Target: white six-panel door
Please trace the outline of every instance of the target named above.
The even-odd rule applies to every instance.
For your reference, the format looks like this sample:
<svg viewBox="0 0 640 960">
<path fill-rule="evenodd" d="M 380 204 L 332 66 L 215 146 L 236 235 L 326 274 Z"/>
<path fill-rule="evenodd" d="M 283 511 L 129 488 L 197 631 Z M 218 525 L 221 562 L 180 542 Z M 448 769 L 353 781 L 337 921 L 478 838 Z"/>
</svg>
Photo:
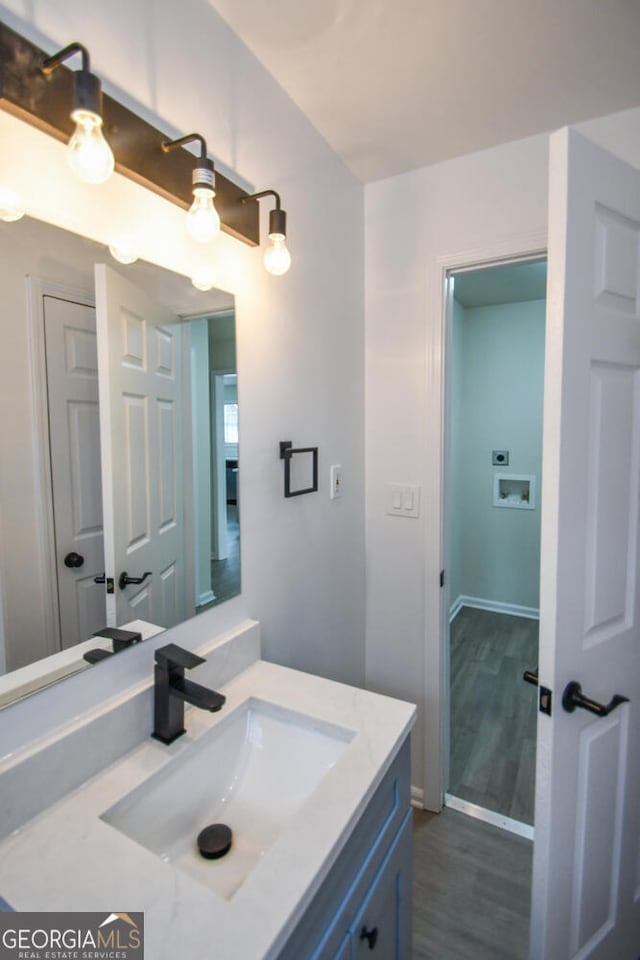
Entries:
<svg viewBox="0 0 640 960">
<path fill-rule="evenodd" d="M 114 578 L 114 595 L 106 597 L 109 623 L 114 626 L 140 618 L 169 628 L 195 611 L 187 611 L 184 585 L 185 553 L 183 512 L 182 399 L 181 371 L 182 367 L 180 325 L 175 315 L 149 297 L 145 292 L 104 264 L 95 266 L 105 529 L 105 563 L 107 576 Z M 150 572 L 142 584 L 119 588 L 118 581 L 123 572 L 134 578 Z"/>
<path fill-rule="evenodd" d="M 95 308 L 48 294 L 42 300 L 45 337 L 50 450 L 61 646 L 65 648 L 87 639 L 106 624 L 104 589 L 93 579 L 104 571 L 97 358 Z M 65 566 L 65 557 L 73 553 L 82 558 L 80 567 Z"/>
<path fill-rule="evenodd" d="M 552 717 L 539 713 L 531 954 L 532 960 L 636 960 L 640 954 L 640 601 L 639 535 L 640 459 L 640 174 L 571 131 L 563 130 L 551 137 L 548 310 L 545 370 L 541 586 L 540 683 L 553 691 Z M 586 696 L 607 705 L 616 692 L 630 699 L 604 718 L 577 708 L 572 714 L 562 709 L 562 694 L 569 681 L 579 681 Z"/>
</svg>

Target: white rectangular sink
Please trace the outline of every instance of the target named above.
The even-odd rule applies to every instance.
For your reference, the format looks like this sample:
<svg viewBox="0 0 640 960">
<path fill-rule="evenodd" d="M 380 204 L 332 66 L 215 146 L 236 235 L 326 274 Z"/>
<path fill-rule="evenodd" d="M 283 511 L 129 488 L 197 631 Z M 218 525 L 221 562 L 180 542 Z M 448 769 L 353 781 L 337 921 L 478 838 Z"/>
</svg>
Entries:
<svg viewBox="0 0 640 960">
<path fill-rule="evenodd" d="M 352 731 L 252 698 L 242 704 L 155 774 L 100 816 L 102 820 L 225 898 L 231 898 L 343 752 L 354 735 Z M 231 850 L 221 859 L 205 860 L 198 851 L 196 837 L 208 824 L 221 822 L 230 826 L 233 836 Z"/>
</svg>

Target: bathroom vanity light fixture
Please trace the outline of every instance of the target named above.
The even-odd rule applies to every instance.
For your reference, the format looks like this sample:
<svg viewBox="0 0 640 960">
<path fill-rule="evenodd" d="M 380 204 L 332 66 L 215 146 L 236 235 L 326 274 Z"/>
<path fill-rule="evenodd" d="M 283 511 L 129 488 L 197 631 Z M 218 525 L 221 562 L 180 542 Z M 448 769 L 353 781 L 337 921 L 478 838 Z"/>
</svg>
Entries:
<svg viewBox="0 0 640 960">
<path fill-rule="evenodd" d="M 257 201 L 268 196 L 275 198 L 275 207 L 269 213 L 269 243 L 263 257 L 265 269 L 274 276 L 284 275 L 289 270 L 291 263 L 291 256 L 286 245 L 286 213 L 281 207 L 280 195 L 275 190 L 265 190 L 243 198 L 243 204 L 252 200 Z"/>
<path fill-rule="evenodd" d="M 49 58 L 47 53 L 0 21 L 0 109 L 28 123 L 65 144 L 74 133 L 74 124 L 70 116 L 70 107 L 74 99 L 76 82 L 74 72 L 61 63 L 48 77 L 42 73 L 42 64 Z M 162 144 L 168 140 L 167 135 L 105 93 L 102 97 L 103 128 L 113 153 L 117 172 L 187 211 L 194 204 L 191 182 L 195 156 L 188 149 L 176 148 L 163 157 Z M 215 179 L 216 205 L 223 232 L 251 246 L 259 245 L 259 212 L 257 204 L 243 204 L 243 200 L 249 193 L 217 170 Z"/>
<path fill-rule="evenodd" d="M 75 124 L 75 130 L 68 144 L 68 162 L 74 173 L 83 181 L 90 184 L 99 184 L 105 182 L 114 171 L 114 156 L 102 132 L 103 121 L 102 112 L 102 91 L 100 79 L 90 71 L 90 60 L 88 50 L 79 43 L 73 42 L 54 55 L 44 59 L 41 70 L 45 77 L 49 77 L 66 60 L 79 53 L 82 59 L 82 67 L 73 73 L 73 97 L 70 115 Z"/>
<path fill-rule="evenodd" d="M 206 142 L 202 136 L 194 133 L 186 135 L 177 139 L 163 141 L 162 150 L 166 153 L 196 140 L 200 145 L 200 156 L 197 160 L 192 175 L 192 190 L 194 199 L 187 214 L 187 228 L 192 237 L 199 242 L 205 243 L 214 239 L 220 231 L 220 217 L 214 205 L 215 191 L 215 174 L 213 162 L 208 158 Z"/>
</svg>

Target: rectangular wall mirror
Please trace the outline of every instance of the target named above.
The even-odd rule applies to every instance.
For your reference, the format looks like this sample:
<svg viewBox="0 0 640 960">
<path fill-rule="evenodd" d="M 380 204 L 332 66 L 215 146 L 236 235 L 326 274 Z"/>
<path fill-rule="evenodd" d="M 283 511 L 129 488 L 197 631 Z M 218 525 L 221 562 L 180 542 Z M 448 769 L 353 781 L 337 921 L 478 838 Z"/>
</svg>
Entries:
<svg viewBox="0 0 640 960">
<path fill-rule="evenodd" d="M 123 627 L 147 637 L 181 622 L 240 592 L 240 555 L 238 485 L 238 402 L 234 298 L 221 290 L 197 291 L 187 278 L 141 261 L 125 266 L 113 261 L 104 246 L 28 217 L 16 223 L 0 223 L 3 305 L 0 317 L 4 347 L 0 361 L 0 603 L 0 707 L 114 653 L 113 639 L 92 637 L 104 627 Z"/>
</svg>

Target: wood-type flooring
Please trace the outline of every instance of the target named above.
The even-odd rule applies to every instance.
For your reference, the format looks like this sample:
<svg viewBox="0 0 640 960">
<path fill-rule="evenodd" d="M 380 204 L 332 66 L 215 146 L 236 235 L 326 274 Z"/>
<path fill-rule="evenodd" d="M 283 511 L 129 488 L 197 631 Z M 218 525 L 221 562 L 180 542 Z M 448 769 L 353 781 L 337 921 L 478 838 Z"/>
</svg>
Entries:
<svg viewBox="0 0 640 960">
<path fill-rule="evenodd" d="M 201 608 L 199 612 L 219 604 L 237 595 L 240 591 L 240 532 L 237 505 L 227 505 L 227 557 L 223 560 L 212 560 L 211 565 L 212 587 L 216 600 Z"/>
<path fill-rule="evenodd" d="M 524 823 L 533 824 L 537 706 L 537 689 L 521 679 L 525 669 L 535 670 L 538 662 L 538 621 L 482 610 L 463 607 L 450 625 L 450 771 L 448 792 L 454 796 Z"/>
<path fill-rule="evenodd" d="M 532 841 L 446 808 L 438 815 L 414 810 L 413 945 L 412 960 L 525 960 L 528 952 L 532 855 Z"/>
</svg>

